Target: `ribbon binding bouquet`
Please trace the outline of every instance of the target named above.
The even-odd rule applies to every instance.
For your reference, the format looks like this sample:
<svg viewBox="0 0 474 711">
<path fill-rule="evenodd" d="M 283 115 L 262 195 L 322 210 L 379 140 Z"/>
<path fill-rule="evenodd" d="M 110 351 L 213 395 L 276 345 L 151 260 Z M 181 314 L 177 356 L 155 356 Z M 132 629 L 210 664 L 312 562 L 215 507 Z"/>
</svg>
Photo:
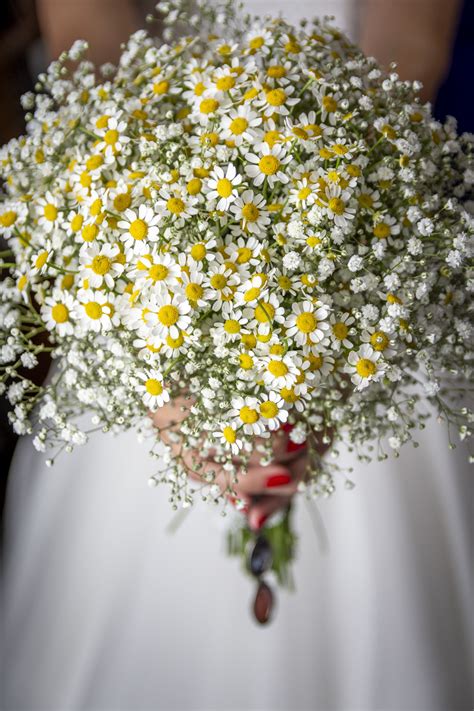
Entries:
<svg viewBox="0 0 474 711">
<path fill-rule="evenodd" d="M 308 496 L 329 495 L 348 476 L 336 466 L 342 443 L 363 462 L 397 453 L 433 413 L 449 427 L 451 446 L 470 435 L 472 413 L 466 404 L 471 367 L 472 323 L 469 317 L 474 225 L 474 136 L 457 136 L 455 121 L 436 122 L 417 94 L 421 86 L 385 72 L 324 19 L 292 26 L 282 19 L 250 17 L 230 2 L 212 7 L 198 1 L 196 15 L 183 3 L 160 3 L 156 10 L 164 28 L 162 43 L 141 30 L 130 37 L 117 67 L 105 65 L 98 70 L 86 58 L 87 43 L 78 41 L 38 79 L 37 92 L 23 96 L 28 132 L 0 149 L 0 233 L 4 241 L 0 290 L 0 383 L 12 406 L 10 420 L 17 434 L 33 434 L 36 449 L 56 454 L 86 443 L 90 429 L 117 432 L 132 428 L 153 438 L 152 454 L 161 461 L 151 484 L 169 483 L 172 507 L 188 507 L 198 499 L 245 508 L 235 489 L 257 451 L 262 466 L 273 460 L 278 433 L 286 432 L 294 446 L 306 445 L 308 466 L 298 488 Z M 272 594 L 262 577 L 270 568 L 285 583 L 295 542 L 287 513 L 263 529 L 247 561 L 259 583 L 255 613 L 260 622 L 269 618 Z M 48 381 L 40 386 L 28 376 L 44 351 L 56 362 Z M 229 551 L 244 552 L 254 533 L 243 524 L 230 532 Z M 160 427 L 159 412 L 174 403 L 175 418 Z M 331 457 L 323 459 L 320 452 L 331 444 Z"/>
</svg>

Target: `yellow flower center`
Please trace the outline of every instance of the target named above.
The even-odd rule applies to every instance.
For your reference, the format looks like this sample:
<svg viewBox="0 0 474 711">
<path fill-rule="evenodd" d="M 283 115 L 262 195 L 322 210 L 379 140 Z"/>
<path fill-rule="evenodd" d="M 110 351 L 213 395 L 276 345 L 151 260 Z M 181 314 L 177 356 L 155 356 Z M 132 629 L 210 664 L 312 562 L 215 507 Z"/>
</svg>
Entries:
<svg viewBox="0 0 474 711">
<path fill-rule="evenodd" d="M 85 226 L 82 230 L 82 237 L 85 242 L 91 242 L 97 237 L 99 230 L 96 224 L 91 224 Z"/>
<path fill-rule="evenodd" d="M 331 96 L 328 95 L 323 97 L 322 102 L 323 108 L 329 113 L 336 111 L 337 107 L 337 101 Z"/>
<path fill-rule="evenodd" d="M 0 220 L 0 224 L 4 227 L 8 227 L 12 226 L 15 222 L 17 217 L 17 213 L 14 211 L 9 210 L 11 211 L 7 211 L 1 215 Z"/>
<path fill-rule="evenodd" d="M 247 203 L 249 204 L 244 205 L 242 209 L 242 216 L 246 221 L 251 222 L 255 222 L 258 218 L 260 213 L 258 208 L 252 203 Z"/>
<path fill-rule="evenodd" d="M 271 148 L 278 142 L 280 141 L 281 135 L 279 131 L 275 130 L 270 130 L 266 132 L 264 136 L 264 140 L 269 146 Z"/>
<path fill-rule="evenodd" d="M 281 78 L 285 76 L 286 76 L 286 70 L 283 66 L 279 65 L 275 65 L 270 67 L 269 67 L 267 71 L 267 75 L 271 78 Z"/>
<path fill-rule="evenodd" d="M 209 98 L 203 100 L 200 104 L 200 112 L 207 115 L 216 111 L 219 105 L 218 101 L 214 99 Z"/>
<path fill-rule="evenodd" d="M 242 117 L 237 117 L 230 122 L 229 128 L 231 132 L 235 135 L 240 135 L 246 130 L 248 126 L 248 120 Z"/>
<path fill-rule="evenodd" d="M 310 354 L 309 358 L 310 366 L 311 370 L 319 370 L 323 367 L 324 360 L 322 355 L 317 355 Z"/>
<path fill-rule="evenodd" d="M 35 261 L 35 266 L 37 269 L 41 269 L 46 263 L 48 259 L 48 252 L 46 251 L 42 251 L 38 256 Z"/>
<path fill-rule="evenodd" d="M 162 95 L 167 93 L 169 89 L 169 82 L 165 80 L 161 80 L 163 81 L 156 82 L 153 86 L 153 91 L 155 95 Z"/>
<path fill-rule="evenodd" d="M 104 136 L 104 140 L 107 145 L 113 145 L 118 141 L 119 135 L 118 131 L 114 129 L 111 129 L 106 132 Z"/>
<path fill-rule="evenodd" d="M 102 306 L 97 302 L 92 301 L 85 304 L 85 310 L 88 317 L 94 320 L 100 319 L 102 315 Z"/>
<path fill-rule="evenodd" d="M 260 413 L 264 418 L 268 419 L 272 419 L 278 414 L 279 410 L 278 406 L 272 401 L 266 401 L 260 404 Z"/>
<path fill-rule="evenodd" d="M 184 341 L 184 337 L 182 333 L 180 333 L 177 338 L 172 338 L 169 334 L 166 338 L 166 342 L 169 347 L 174 348 L 178 348 L 182 345 Z"/>
<path fill-rule="evenodd" d="M 261 323 L 272 321 L 275 315 L 275 309 L 273 305 L 267 302 L 263 302 L 255 308 L 255 319 Z"/>
<path fill-rule="evenodd" d="M 166 279 L 169 273 L 169 268 L 161 264 L 156 264 L 149 268 L 148 274 L 150 278 L 154 281 L 160 281 Z"/>
<path fill-rule="evenodd" d="M 334 197 L 329 200 L 328 207 L 334 214 L 338 215 L 342 215 L 345 210 L 345 205 L 344 201 L 340 198 Z"/>
<path fill-rule="evenodd" d="M 52 319 L 57 323 L 63 323 L 68 321 L 69 315 L 69 311 L 67 307 L 63 304 L 57 304 L 53 306 L 51 313 Z"/>
<path fill-rule="evenodd" d="M 143 240 L 146 236 L 148 232 L 148 227 L 145 221 L 141 219 L 135 219 L 130 225 L 129 231 L 131 235 L 135 240 L 139 241 Z"/>
<path fill-rule="evenodd" d="M 200 284 L 194 283 L 190 283 L 186 286 L 185 293 L 188 300 L 193 301 L 198 301 L 202 297 L 203 293 L 203 289 Z"/>
<path fill-rule="evenodd" d="M 227 426 L 223 429 L 222 433 L 226 441 L 231 444 L 235 443 L 236 439 L 236 434 L 235 430 L 231 427 Z"/>
<path fill-rule="evenodd" d="M 254 287 L 252 287 L 245 292 L 244 297 L 244 301 L 249 302 L 258 299 L 259 296 L 261 291 L 260 288 Z"/>
<path fill-rule="evenodd" d="M 242 247 L 238 249 L 238 253 L 237 262 L 239 264 L 244 264 L 249 262 L 252 256 L 252 251 L 250 248 L 246 247 Z"/>
<path fill-rule="evenodd" d="M 217 290 L 221 290 L 224 289 L 227 284 L 227 278 L 222 274 L 215 274 L 210 278 L 210 283 L 213 288 Z"/>
<path fill-rule="evenodd" d="M 312 191 L 309 187 L 305 187 L 301 189 L 300 189 L 298 193 L 298 199 L 302 201 L 307 199 L 310 195 Z"/>
<path fill-rule="evenodd" d="M 254 363 L 253 358 L 247 354 L 242 354 L 239 356 L 240 366 L 243 369 L 250 369 L 253 367 Z"/>
<path fill-rule="evenodd" d="M 93 272 L 98 275 L 102 276 L 108 273 L 110 270 L 112 262 L 107 256 L 101 255 L 97 255 L 99 256 L 94 257 L 92 261 L 91 267 Z"/>
<path fill-rule="evenodd" d="M 259 418 L 258 412 L 254 409 L 247 406 L 245 406 L 240 409 L 240 418 L 244 424 L 253 424 L 257 422 Z"/>
<path fill-rule="evenodd" d="M 356 370 L 359 375 L 363 378 L 368 378 L 376 373 L 376 364 L 369 359 L 362 358 L 358 360 L 356 366 Z"/>
<path fill-rule="evenodd" d="M 285 103 L 287 97 L 285 92 L 282 88 L 277 88 L 266 92 L 266 99 L 268 103 L 272 106 L 276 107 L 281 106 Z"/>
<path fill-rule="evenodd" d="M 93 155 L 88 158 L 86 162 L 86 166 L 87 170 L 95 170 L 101 166 L 104 160 L 102 156 L 100 155 Z"/>
<path fill-rule="evenodd" d="M 226 178 L 224 178 L 217 181 L 216 190 L 220 197 L 227 198 L 232 194 L 232 189 L 233 189 L 231 181 Z"/>
<path fill-rule="evenodd" d="M 317 325 L 317 321 L 316 317 L 311 313 L 305 312 L 298 315 L 296 321 L 296 325 L 299 331 L 305 333 L 309 333 L 315 330 Z"/>
<path fill-rule="evenodd" d="M 204 259 L 207 253 L 205 245 L 202 243 L 198 243 L 192 246 L 190 253 L 192 258 L 197 261 L 200 261 Z"/>
<path fill-rule="evenodd" d="M 163 387 L 161 382 L 154 378 L 150 378 L 145 382 L 145 386 L 147 393 L 153 396 L 157 396 L 161 395 L 163 391 Z"/>
<path fill-rule="evenodd" d="M 272 360 L 267 364 L 267 369 L 270 373 L 276 377 L 281 377 L 285 376 L 288 372 L 288 368 L 284 362 L 277 360 Z"/>
<path fill-rule="evenodd" d="M 266 155 L 261 158 L 259 162 L 259 168 L 262 173 L 266 175 L 274 175 L 278 170 L 280 166 L 280 161 L 275 156 L 271 155 Z"/>
<path fill-rule="evenodd" d="M 383 239 L 387 238 L 390 234 L 391 232 L 390 227 L 387 223 L 383 222 L 379 222 L 374 228 L 373 232 L 375 237 L 380 238 L 378 239 Z"/>
<path fill-rule="evenodd" d="M 377 331 L 371 335 L 370 342 L 375 351 L 383 351 L 388 347 L 389 343 L 389 338 L 385 332 L 381 331 Z"/>
<path fill-rule="evenodd" d="M 348 328 L 345 323 L 341 322 L 337 322 L 332 326 L 332 330 L 334 335 L 337 339 L 342 341 L 343 340 L 347 337 L 348 333 Z"/>
<path fill-rule="evenodd" d="M 280 394 L 284 401 L 288 403 L 295 403 L 298 399 L 298 398 L 293 388 L 281 388 L 280 390 Z"/>
<path fill-rule="evenodd" d="M 171 305 L 165 305 L 160 308 L 158 312 L 158 318 L 161 324 L 165 326 L 172 326 L 178 321 L 179 317 L 179 310 L 175 306 Z"/>
<path fill-rule="evenodd" d="M 286 290 L 290 289 L 292 285 L 291 279 L 285 275 L 283 275 L 278 278 L 278 284 L 281 289 Z"/>
<path fill-rule="evenodd" d="M 167 200 L 166 206 L 169 212 L 176 215 L 180 215 L 184 211 L 185 207 L 184 202 L 180 198 L 172 197 Z"/>
<path fill-rule="evenodd" d="M 235 79 L 231 76 L 223 76 L 218 79 L 215 84 L 217 90 L 222 91 L 227 91 L 235 86 Z"/>
<path fill-rule="evenodd" d="M 250 49 L 256 50 L 260 49 L 264 44 L 264 38 L 260 36 L 257 36 L 250 40 L 249 45 Z"/>
<path fill-rule="evenodd" d="M 194 195 L 198 194 L 201 190 L 202 186 L 202 181 L 198 178 L 193 178 L 188 182 L 187 186 L 187 190 L 190 195 Z"/>
<path fill-rule="evenodd" d="M 113 203 L 116 211 L 121 212 L 130 207 L 131 203 L 131 197 L 129 193 L 120 193 L 115 196 Z"/>
<path fill-rule="evenodd" d="M 52 222 L 56 220 L 58 215 L 58 211 L 55 205 L 49 203 L 44 206 L 44 216 L 47 220 Z"/>
<path fill-rule="evenodd" d="M 371 195 L 366 193 L 361 193 L 361 194 L 358 198 L 359 205 L 364 208 L 369 209 L 372 207 L 373 203 L 373 199 Z"/>
</svg>

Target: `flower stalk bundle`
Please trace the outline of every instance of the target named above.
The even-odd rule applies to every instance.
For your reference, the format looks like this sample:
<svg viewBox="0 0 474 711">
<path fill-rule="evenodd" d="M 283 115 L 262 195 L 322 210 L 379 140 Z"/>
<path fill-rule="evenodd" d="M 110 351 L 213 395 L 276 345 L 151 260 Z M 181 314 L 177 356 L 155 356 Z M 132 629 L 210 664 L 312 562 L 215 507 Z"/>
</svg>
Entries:
<svg viewBox="0 0 474 711">
<path fill-rule="evenodd" d="M 201 1 L 197 18 L 181 3 L 160 3 L 166 26 L 164 44 L 142 31 L 131 36 L 117 67 L 106 65 L 99 71 L 85 59 L 86 45 L 79 41 L 38 79 L 38 93 L 23 96 L 28 132 L 0 149 L 0 234 L 7 245 L 0 258 L 7 275 L 0 285 L 0 370 L 2 387 L 12 404 L 11 421 L 18 434 L 34 433 L 35 447 L 55 453 L 86 443 L 90 430 L 152 432 L 147 413 L 186 393 L 193 399 L 189 415 L 170 436 L 186 451 L 197 447 L 204 456 L 210 451 L 229 476 L 224 493 L 208 468 L 199 485 L 189 479 L 189 464 L 162 446 L 159 455 L 166 466 L 152 481 L 170 483 L 172 506 L 189 506 L 197 496 L 217 502 L 232 494 L 237 471 L 244 471 L 257 436 L 263 460 L 271 460 L 271 434 L 290 423 L 294 443 L 308 442 L 310 466 L 303 488 L 312 495 L 331 493 L 336 486 L 338 449 L 343 442 L 364 462 L 413 441 L 432 409 L 449 426 L 452 440 L 468 437 L 473 416 L 464 401 L 471 372 L 472 326 L 468 313 L 472 282 L 474 137 L 457 135 L 454 120 L 440 125 L 416 96 L 419 86 L 384 72 L 328 22 L 317 20 L 297 28 L 280 19 L 251 18 L 228 3 L 210 9 Z M 48 351 L 57 364 L 47 384 L 38 387 L 27 375 L 42 351 Z M 332 461 L 320 461 L 314 445 L 315 435 L 333 443 Z M 84 426 L 84 413 L 92 413 L 91 426 Z"/>
</svg>

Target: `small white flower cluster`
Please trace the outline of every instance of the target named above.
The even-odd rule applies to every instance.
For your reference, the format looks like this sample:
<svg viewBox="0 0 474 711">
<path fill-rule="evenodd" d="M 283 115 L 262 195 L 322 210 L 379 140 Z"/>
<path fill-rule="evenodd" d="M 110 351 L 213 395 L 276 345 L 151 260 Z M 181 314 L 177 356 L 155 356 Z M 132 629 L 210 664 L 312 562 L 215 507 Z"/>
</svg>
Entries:
<svg viewBox="0 0 474 711">
<path fill-rule="evenodd" d="M 0 149 L 0 168 L 6 190 L 0 200 L 0 232 L 7 244 L 3 265 L 11 274 L 0 286 L 0 368 L 13 409 L 11 419 L 17 432 L 30 432 L 36 420 L 41 424 L 34 446 L 69 448 L 87 439 L 74 423 L 81 412 L 93 411 L 95 426 L 114 431 L 143 426 L 144 415 L 186 391 L 195 403 L 179 434 L 185 446 L 212 447 L 225 464 L 235 455 L 248 456 L 255 434 L 266 438 L 285 423 L 293 424 L 296 444 L 313 431 L 334 432 L 335 442 L 344 439 L 360 452 L 367 442 L 389 434 L 391 447 L 397 450 L 423 421 L 418 405 L 425 397 L 412 390 L 418 381 L 428 380 L 426 394 L 445 418 L 465 434 L 471 416 L 458 403 L 447 403 L 442 385 L 445 375 L 470 376 L 472 329 L 467 313 L 472 282 L 472 236 L 473 136 L 457 137 L 453 122 L 438 124 L 417 98 L 414 87 L 387 76 L 330 24 L 318 21 L 298 30 L 281 19 L 242 19 L 229 2 L 217 10 L 200 3 L 201 35 L 172 39 L 172 26 L 186 22 L 186 7 L 168 2 L 167 43 L 160 46 L 142 30 L 131 37 L 115 72 L 106 66 L 99 81 L 91 64 L 83 60 L 71 73 L 62 60 L 80 60 L 87 46 L 80 41 L 41 77 L 42 94 L 25 96 L 29 132 Z M 24 374 L 45 350 L 60 364 L 50 382 L 40 389 Z M 177 459 L 164 477 L 173 484 L 173 498 L 190 503 L 183 465 Z M 332 490 L 331 475 L 314 471 L 315 490 Z"/>
</svg>

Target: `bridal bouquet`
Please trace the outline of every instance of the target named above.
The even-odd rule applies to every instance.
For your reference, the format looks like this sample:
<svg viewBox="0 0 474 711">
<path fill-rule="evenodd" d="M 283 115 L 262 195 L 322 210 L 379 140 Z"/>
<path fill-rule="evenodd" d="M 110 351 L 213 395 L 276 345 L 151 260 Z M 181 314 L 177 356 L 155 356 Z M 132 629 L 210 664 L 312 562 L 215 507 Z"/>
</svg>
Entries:
<svg viewBox="0 0 474 711">
<path fill-rule="evenodd" d="M 454 120 L 441 126 L 417 97 L 418 86 L 386 74 L 329 23 L 318 20 L 296 29 L 281 19 L 250 18 L 227 3 L 214 9 L 201 2 L 196 17 L 181 3 L 159 3 L 166 24 L 164 45 L 141 30 L 130 37 L 117 68 L 106 65 L 98 72 L 83 56 L 87 45 L 79 41 L 38 80 L 38 93 L 24 95 L 28 133 L 1 148 L 0 233 L 6 242 L 2 266 L 10 272 L 0 285 L 0 358 L 3 387 L 12 405 L 11 420 L 18 434 L 34 432 L 37 449 L 69 450 L 87 441 L 88 433 L 77 421 L 82 412 L 93 413 L 92 428 L 146 430 L 147 413 L 184 394 L 192 398 L 191 412 L 174 435 L 184 450 L 198 446 L 225 466 L 230 494 L 238 467 L 244 470 L 258 436 L 263 458 L 271 459 L 271 433 L 290 424 L 294 443 L 307 442 L 311 464 L 303 488 L 316 495 L 334 491 L 338 442 L 344 442 L 363 460 L 397 451 L 423 427 L 430 403 L 451 429 L 451 438 L 468 436 L 471 417 L 461 398 L 467 392 L 460 379 L 471 374 L 469 299 L 473 281 L 469 261 L 473 233 L 474 136 L 457 136 Z M 207 469 L 200 488 L 188 478 L 188 466 L 178 454 L 155 479 L 170 483 L 172 505 L 190 506 L 196 493 L 217 502 L 222 494 Z M 45 350 L 58 362 L 53 375 L 42 388 L 27 376 Z M 314 453 L 315 433 L 333 442 L 333 462 L 322 462 Z"/>
</svg>

